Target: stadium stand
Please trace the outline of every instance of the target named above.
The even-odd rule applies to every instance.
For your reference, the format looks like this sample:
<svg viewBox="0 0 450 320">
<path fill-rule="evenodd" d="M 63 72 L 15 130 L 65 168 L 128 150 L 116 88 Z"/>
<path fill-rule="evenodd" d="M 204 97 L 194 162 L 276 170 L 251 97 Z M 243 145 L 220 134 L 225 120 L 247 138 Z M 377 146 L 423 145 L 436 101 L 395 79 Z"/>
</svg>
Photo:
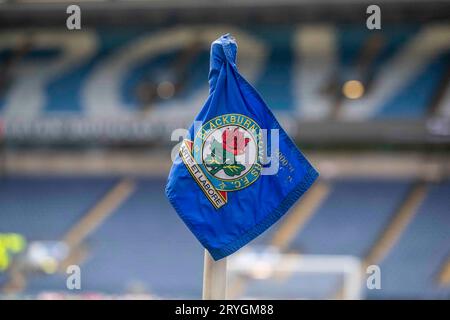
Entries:
<svg viewBox="0 0 450 320">
<path fill-rule="evenodd" d="M 28 240 L 57 240 L 63 237 L 70 227 L 113 185 L 115 178 L 75 177 L 2 177 L 0 181 L 0 232 L 15 232 L 25 235 Z"/>
<path fill-rule="evenodd" d="M 227 3 L 215 3 L 221 10 L 203 3 L 187 9 L 177 1 L 96 1 L 91 5 L 83 1 L 83 30 L 69 31 L 59 21 L 66 6 L 53 1 L 38 11 L 32 2 L 5 1 L 0 6 L 0 235 L 22 236 L 28 245 L 20 253 L 6 251 L 0 240 L 0 299 L 6 294 L 35 298 L 45 293 L 122 295 L 146 293 L 152 298 L 201 298 L 203 248 L 179 219 L 163 193 L 170 164 L 169 151 L 178 141 L 171 140 L 172 130 L 186 127 L 207 98 L 210 42 L 228 31 L 239 40 L 238 63 L 240 71 L 252 83 L 322 176 L 282 220 L 248 245 L 253 249 L 276 249 L 279 254 L 350 256 L 361 262 L 363 274 L 368 264 L 380 264 L 383 290 L 370 290 L 361 282 L 363 299 L 450 298 L 450 188 L 449 177 L 450 107 L 450 23 L 445 10 L 450 6 L 444 2 L 419 1 L 412 7 L 400 1 L 384 1 L 383 28 L 375 31 L 362 28 L 355 13 L 366 10 L 359 1 L 319 3 L 287 1 L 288 5 L 277 7 L 279 1 L 269 1 L 254 8 L 243 0 L 227 8 Z M 343 275 L 287 272 L 239 279 L 229 285 L 230 298 L 342 298 Z M 82 289 L 75 293 L 66 289 L 66 265 L 81 265 Z M 61 244 L 66 254 L 55 263 L 51 250 Z"/>
<path fill-rule="evenodd" d="M 328 254 L 342 254 L 363 257 L 369 250 L 405 196 L 411 182 L 406 181 L 384 181 L 345 180 L 333 182 L 332 190 L 328 197 L 303 229 L 292 242 L 291 248 L 303 253 Z"/>
<path fill-rule="evenodd" d="M 84 289 L 119 293 L 132 289 L 126 286 L 131 286 L 135 283 L 141 283 L 149 292 L 162 296 L 178 295 L 182 297 L 198 298 L 201 294 L 202 262 L 203 251 L 198 243 L 184 226 L 178 222 L 178 218 L 166 200 L 163 190 L 165 179 L 139 179 L 137 183 L 137 189 L 88 240 L 92 251 L 91 256 L 86 262 L 84 269 L 87 285 Z M 97 277 L 100 269 L 103 276 Z"/>
<path fill-rule="evenodd" d="M 163 191 L 164 179 L 147 179 L 138 180 L 136 191 L 107 218 L 96 232 L 86 239 L 87 257 L 78 263 L 83 263 L 84 292 L 96 291 L 112 294 L 133 291 L 134 286 L 142 285 L 147 291 L 162 296 L 176 293 L 181 297 L 198 297 L 201 291 L 202 251 L 200 246 L 179 221 L 166 200 Z M 30 242 L 38 240 L 59 240 L 116 182 L 118 178 L 39 178 L 9 177 L 0 181 L 0 206 L 1 232 L 14 232 L 22 234 Z M 26 292 L 31 293 L 64 290 L 65 286 L 64 275 L 50 275 L 41 274 L 30 278 Z M 23 197 L 28 201 L 21 201 L 17 196 Z M 42 191 L 46 196 L 44 201 L 41 193 Z"/>
<path fill-rule="evenodd" d="M 84 283 L 82 292 L 98 292 L 113 293 L 145 291 L 160 297 L 178 297 L 199 298 L 201 289 L 202 248 L 179 221 L 163 194 L 164 178 L 137 178 L 135 190 L 82 242 L 88 252 L 78 261 L 82 266 Z M 351 255 L 363 258 L 374 244 L 411 186 L 411 181 L 360 179 L 342 179 L 331 183 L 330 192 L 294 239 L 288 249 L 305 254 Z M 38 240 L 59 240 L 98 201 L 117 183 L 118 178 L 42 177 L 10 177 L 3 177 L 0 183 L 0 206 L 1 232 L 19 232 L 30 242 Z M 406 297 L 439 298 L 448 297 L 449 288 L 438 283 L 438 274 L 450 250 L 448 234 L 448 202 L 449 182 L 432 185 L 418 211 L 388 255 L 381 263 L 384 291 L 366 291 L 368 298 L 395 298 Z M 308 297 L 317 298 L 331 297 L 340 286 L 339 275 L 307 276 L 300 274 L 249 282 L 244 294 L 249 297 L 256 296 L 284 298 L 296 298 L 308 293 Z M 64 290 L 64 274 L 46 275 L 41 273 L 29 276 L 25 293 Z M 264 239 L 269 242 L 271 237 L 282 226 L 280 222 Z M 261 240 L 256 240 L 251 245 L 261 245 Z"/>
<path fill-rule="evenodd" d="M 324 47 L 313 43 L 307 54 L 314 54 L 315 46 L 337 56 L 330 68 L 319 72 L 340 75 L 337 79 L 329 78 L 328 82 L 338 81 L 333 85 L 323 85 L 318 92 L 299 91 L 304 95 L 299 97 L 295 90 L 296 86 L 309 86 L 305 81 L 314 75 L 302 75 L 308 68 L 299 67 L 298 72 L 293 72 L 295 64 L 309 58 L 296 49 L 295 34 L 304 32 L 302 28 L 283 27 L 240 30 L 257 41 L 265 44 L 268 53 L 264 63 L 256 72 L 259 76 L 255 82 L 257 88 L 276 112 L 287 112 L 308 117 L 309 111 L 301 108 L 315 108 L 303 102 L 312 96 L 316 99 L 325 94 L 332 102 L 329 109 L 339 108 L 339 119 L 351 119 L 362 120 L 368 118 L 382 119 L 397 118 L 415 119 L 426 116 L 430 105 L 436 98 L 449 66 L 450 45 L 446 39 L 450 33 L 448 26 L 419 27 L 386 28 L 372 36 L 368 31 L 353 27 L 342 27 L 330 28 L 328 34 L 333 40 Z M 189 41 L 187 46 L 175 43 L 164 51 L 155 51 L 152 47 L 153 36 L 161 31 L 155 30 L 146 32 L 136 29 L 106 31 L 98 30 L 61 37 L 57 31 L 46 31 L 39 36 L 28 35 L 25 31 L 15 31 L 19 39 L 25 37 L 26 42 L 12 41 L 5 36 L 0 44 L 0 64 L 8 77 L 1 82 L 4 87 L 0 107 L 6 117 L 21 113 L 13 109 L 20 97 L 17 93 L 26 88 L 25 78 L 31 79 L 35 70 L 47 70 L 46 75 L 33 80 L 42 82 L 42 86 L 34 88 L 43 97 L 29 114 L 54 116 L 71 114 L 88 116 L 91 109 L 116 110 L 97 101 L 90 94 L 111 94 L 110 90 L 96 92 L 85 89 L 94 79 L 102 81 L 107 87 L 119 89 L 116 95 L 109 97 L 117 107 L 133 112 L 152 105 L 163 107 L 167 104 L 167 98 L 158 96 L 157 87 L 163 82 L 169 82 L 174 86 L 173 99 L 180 102 L 179 107 L 196 109 L 197 100 L 190 99 L 194 93 L 207 87 L 208 44 Z M 341 87 L 350 79 L 359 79 L 365 87 L 365 96 L 359 101 L 345 100 L 341 93 Z M 16 68 L 22 69 L 21 76 L 12 83 L 11 72 Z M 356 104 L 366 103 L 363 111 L 356 109 Z M 142 45 L 144 40 L 148 42 L 147 46 Z M 429 44 L 425 51 L 424 43 Z M 194 27 L 191 33 L 197 32 Z M 146 49 L 148 54 L 143 57 Z M 110 68 L 107 73 L 104 68 Z"/>
<path fill-rule="evenodd" d="M 445 262 L 450 249 L 449 232 L 450 220 L 448 202 L 448 197 L 450 190 L 450 184 L 448 181 L 432 185 L 425 199 L 415 217 L 402 235 L 399 241 L 380 266 L 384 271 L 383 275 L 384 289 L 383 298 L 398 297 L 412 298 L 419 295 L 424 298 L 443 298 L 448 299 L 450 295 L 450 288 L 439 283 L 438 278 L 439 272 Z M 375 291 L 367 291 L 368 297 L 379 298 L 379 293 Z"/>
</svg>

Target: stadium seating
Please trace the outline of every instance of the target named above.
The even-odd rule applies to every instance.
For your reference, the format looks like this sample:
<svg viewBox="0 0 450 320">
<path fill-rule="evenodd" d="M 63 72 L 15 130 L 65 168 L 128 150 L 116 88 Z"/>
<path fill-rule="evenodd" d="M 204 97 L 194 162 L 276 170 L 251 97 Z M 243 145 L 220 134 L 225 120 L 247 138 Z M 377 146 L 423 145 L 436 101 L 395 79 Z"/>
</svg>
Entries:
<svg viewBox="0 0 450 320">
<path fill-rule="evenodd" d="M 7 43 L 0 47 L 0 64 L 8 71 L 2 76 L 0 92 L 0 115 L 7 118 L 18 114 L 32 117 L 43 116 L 54 117 L 106 115 L 113 116 L 124 112 L 133 113 L 149 106 L 163 108 L 170 102 L 179 102 L 174 108 L 196 111 L 200 100 L 191 97 L 207 88 L 208 50 L 206 43 L 199 45 L 195 41 L 175 43 L 162 51 L 154 51 L 159 34 L 163 34 L 164 30 L 145 31 L 130 28 L 126 30 L 96 30 L 61 36 L 55 31 L 47 30 L 45 34 L 51 39 L 50 44 L 39 37 L 29 40 L 28 46 L 20 50 L 11 43 Z M 344 120 L 387 119 L 418 119 L 442 107 L 435 101 L 442 89 L 440 85 L 445 79 L 445 72 L 450 64 L 448 45 L 432 34 L 449 32 L 444 28 L 429 31 L 426 27 L 407 27 L 385 28 L 374 36 L 367 30 L 352 26 L 329 27 L 330 44 L 325 48 L 309 48 L 306 54 L 327 51 L 333 63 L 323 69 L 314 70 L 325 74 L 301 74 L 314 71 L 303 67 L 302 62 L 320 58 L 301 55 L 295 37 L 304 29 L 291 27 L 239 29 L 256 41 L 263 44 L 266 52 L 253 53 L 258 56 L 264 56 L 263 63 L 251 72 L 257 75 L 253 82 L 275 112 L 306 117 L 314 106 L 305 105 L 305 101 L 327 100 L 328 108 L 334 108 L 338 104 L 342 110 L 339 117 Z M 358 79 L 365 87 L 365 95 L 358 101 L 342 99 L 341 88 L 348 79 Z M 175 93 L 168 99 L 159 97 L 156 89 L 159 83 L 169 81 L 174 85 Z M 32 100 L 25 110 L 17 110 L 26 100 L 20 93 L 29 90 L 31 81 L 35 81 L 32 94 L 41 98 Z M 323 77 L 323 82 L 314 88 L 301 90 L 309 85 L 308 81 L 316 77 Z M 428 53 L 419 46 L 423 43 L 428 43 Z M 43 75 L 35 79 L 36 70 L 41 70 Z M 321 116 L 326 117 L 334 112 L 330 110 Z M 184 60 L 178 58 L 178 54 L 189 57 Z M 27 34 L 18 30 L 17 35 Z M 193 39 L 196 31 L 195 27 L 192 31 Z M 249 53 L 242 52 L 241 58 Z M 99 87 L 103 90 L 92 90 Z"/>
<path fill-rule="evenodd" d="M 91 251 L 91 255 L 83 268 L 86 285 L 85 290 L 102 290 L 108 292 L 118 293 L 132 290 L 133 285 L 140 284 L 151 293 L 163 296 L 199 298 L 201 294 L 203 251 L 200 245 L 181 222 L 165 198 L 163 187 L 166 179 L 140 179 L 137 188 L 133 194 L 99 229 L 88 241 Z"/>
<path fill-rule="evenodd" d="M 163 190 L 165 178 L 148 177 L 136 179 L 136 190 L 84 241 L 89 253 L 82 264 L 82 291 L 116 293 L 146 291 L 161 297 L 178 297 L 199 298 L 201 293 L 203 251 L 200 245 L 179 219 L 166 199 Z M 411 186 L 411 182 L 398 180 L 346 179 L 334 181 L 331 185 L 331 192 L 300 233 L 296 236 L 289 249 L 309 254 L 353 255 L 362 258 L 372 246 Z M 30 177 L 11 176 L 0 179 L 0 232 L 16 232 L 24 235 L 28 241 L 41 240 L 58 240 L 98 201 L 120 180 L 116 177 Z M 450 251 L 448 204 L 449 182 L 431 185 L 425 200 L 419 210 L 387 257 L 381 263 L 383 290 L 366 290 L 367 297 L 375 299 L 382 298 L 438 298 L 449 297 L 449 288 L 441 287 L 436 283 L 437 273 Z M 245 293 L 248 297 L 259 296 L 285 298 L 296 298 L 307 292 L 310 297 L 330 297 L 342 282 L 334 275 L 318 276 L 293 275 L 287 278 L 275 278 L 249 283 Z M 65 290 L 65 275 L 35 275 L 29 277 L 26 293 Z M 276 232 L 277 224 L 271 232 Z M 262 242 L 258 240 L 251 244 Z"/>
<path fill-rule="evenodd" d="M 149 292 L 154 292 L 160 296 L 168 295 L 198 298 L 201 292 L 203 250 L 180 221 L 166 200 L 163 190 L 165 179 L 143 179 L 138 181 L 136 190 L 124 204 L 116 210 L 86 242 L 88 249 L 88 257 L 82 267 L 82 292 L 97 291 L 108 293 L 121 293 L 133 290 L 141 285 Z M 16 232 L 22 234 L 29 242 L 37 240 L 58 240 L 117 182 L 117 178 L 43 178 L 9 177 L 0 179 L 0 232 Z M 50 276 L 41 274 L 30 277 L 27 292 L 58 291 L 65 290 L 66 275 L 56 275 Z"/>
<path fill-rule="evenodd" d="M 60 240 L 73 224 L 85 214 L 87 210 L 97 202 L 113 185 L 116 179 L 112 178 L 80 177 L 15 177 L 1 177 L 0 182 L 0 232 L 12 232 L 23 234 L 28 241 L 39 240 Z"/>
<path fill-rule="evenodd" d="M 408 298 L 435 298 L 448 299 L 450 295 L 450 287 L 438 284 L 438 275 L 450 252 L 450 224 L 449 205 L 450 183 L 444 182 L 431 186 L 426 198 L 419 209 L 415 217 L 402 235 L 398 242 L 381 264 L 382 276 L 382 291 L 368 290 L 368 298 L 395 298 L 399 297 Z"/>
<path fill-rule="evenodd" d="M 406 181 L 366 180 L 341 180 L 333 183 L 331 193 L 301 232 L 293 241 L 291 248 L 303 253 L 352 255 L 363 258 L 368 252 L 405 196 L 411 182 Z"/>
</svg>

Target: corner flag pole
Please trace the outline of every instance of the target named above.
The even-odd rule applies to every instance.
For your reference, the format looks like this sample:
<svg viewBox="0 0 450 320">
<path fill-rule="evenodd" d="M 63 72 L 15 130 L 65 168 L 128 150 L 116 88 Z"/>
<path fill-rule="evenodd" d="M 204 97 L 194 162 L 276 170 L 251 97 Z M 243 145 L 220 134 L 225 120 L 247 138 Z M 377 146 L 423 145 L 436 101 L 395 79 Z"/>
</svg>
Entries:
<svg viewBox="0 0 450 320">
<path fill-rule="evenodd" d="M 204 257 L 204 263 L 203 286 L 203 300 L 220 300 L 226 298 L 226 282 L 227 262 L 227 258 L 223 258 L 219 261 L 215 261 L 210 255 L 207 250 L 205 250 Z"/>
</svg>

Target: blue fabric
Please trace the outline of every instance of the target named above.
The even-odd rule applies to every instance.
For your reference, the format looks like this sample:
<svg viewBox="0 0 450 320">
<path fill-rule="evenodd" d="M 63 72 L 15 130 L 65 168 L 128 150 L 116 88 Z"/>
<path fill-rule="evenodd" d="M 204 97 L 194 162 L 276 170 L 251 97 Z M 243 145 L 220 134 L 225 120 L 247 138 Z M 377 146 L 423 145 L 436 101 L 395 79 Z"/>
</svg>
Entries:
<svg viewBox="0 0 450 320">
<path fill-rule="evenodd" d="M 180 149 L 180 154 L 175 160 L 168 178 L 166 193 L 171 203 L 181 218 L 215 260 L 228 256 L 258 236 L 283 216 L 316 179 L 318 174 L 292 142 L 254 88 L 239 74 L 236 64 L 237 46 L 235 40 L 227 34 L 214 41 L 211 47 L 209 80 L 210 95 L 195 121 L 201 121 L 202 127 L 192 125 L 185 147 Z M 279 129 L 279 168 L 275 174 L 268 175 L 263 172 L 271 164 L 265 164 L 259 156 L 263 147 L 271 154 L 272 142 L 270 138 L 263 145 L 261 135 L 262 129 Z M 238 160 L 248 153 L 250 160 L 246 161 Z M 217 159 L 222 159 L 223 164 L 217 164 Z M 233 139 L 227 140 L 230 134 Z"/>
</svg>

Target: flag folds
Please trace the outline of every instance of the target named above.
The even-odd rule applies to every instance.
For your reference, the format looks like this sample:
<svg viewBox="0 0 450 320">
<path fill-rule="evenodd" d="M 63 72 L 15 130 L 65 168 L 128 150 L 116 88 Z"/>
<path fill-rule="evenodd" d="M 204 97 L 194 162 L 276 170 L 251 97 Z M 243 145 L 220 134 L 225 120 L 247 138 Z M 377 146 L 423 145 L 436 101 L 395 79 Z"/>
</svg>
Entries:
<svg viewBox="0 0 450 320">
<path fill-rule="evenodd" d="M 209 97 L 189 130 L 189 136 L 182 142 L 179 153 L 174 162 L 168 178 L 166 193 L 175 210 L 191 231 L 216 260 L 228 256 L 258 236 L 283 216 L 316 179 L 318 174 L 287 135 L 257 92 L 239 73 L 236 64 L 237 46 L 234 38 L 227 34 L 214 41 L 211 47 L 209 81 Z"/>
</svg>

